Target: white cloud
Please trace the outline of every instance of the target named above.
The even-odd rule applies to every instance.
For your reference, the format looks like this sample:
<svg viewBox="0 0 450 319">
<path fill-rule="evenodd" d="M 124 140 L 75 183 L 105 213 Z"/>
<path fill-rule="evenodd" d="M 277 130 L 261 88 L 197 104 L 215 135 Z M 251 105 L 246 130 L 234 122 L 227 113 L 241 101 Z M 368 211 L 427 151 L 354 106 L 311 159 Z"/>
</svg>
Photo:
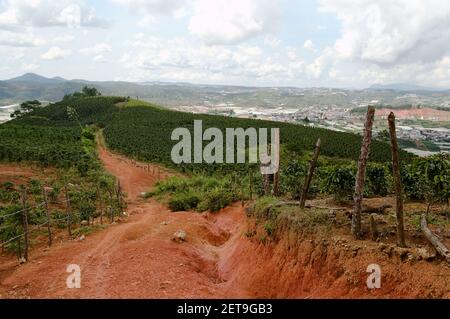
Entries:
<svg viewBox="0 0 450 319">
<path fill-rule="evenodd" d="M 342 34 L 335 44 L 336 51 L 341 57 L 349 59 L 358 59 L 372 63 L 385 64 L 391 64 L 401 62 L 429 62 L 438 60 L 450 51 L 449 41 L 450 37 L 450 0 L 381 0 L 377 1 L 369 0 L 320 0 L 319 5 L 321 11 L 335 13 L 342 24 Z"/>
<path fill-rule="evenodd" d="M 133 76 L 134 80 L 143 80 L 150 75 L 154 78 L 173 81 L 182 80 L 186 81 L 211 82 L 228 80 L 245 81 L 253 83 L 273 83 L 297 78 L 303 71 L 303 61 L 295 55 L 288 55 L 288 50 L 284 48 L 280 50 L 279 56 L 273 56 L 263 51 L 261 47 L 254 45 L 241 45 L 226 47 L 208 45 L 196 43 L 188 39 L 178 38 L 166 39 L 154 37 L 147 37 L 141 34 L 136 36 L 135 41 L 131 44 L 135 49 L 123 55 L 120 60 L 124 67 L 128 69 L 127 73 Z"/>
<path fill-rule="evenodd" d="M 71 55 L 71 50 L 67 49 L 61 49 L 61 48 L 57 46 L 53 46 L 45 53 L 41 55 L 41 58 L 45 60 L 52 60 L 63 59 Z"/>
<path fill-rule="evenodd" d="M 217 0 L 213 1 L 207 0 L 195 0 L 193 7 L 193 14 L 190 20 L 189 27 L 190 33 L 202 39 L 207 45 L 224 44 L 235 44 L 256 36 L 269 32 L 276 28 L 280 15 L 278 1 L 272 0 Z"/>
<path fill-rule="evenodd" d="M 132 12 L 137 13 L 142 13 L 143 10 L 145 14 L 153 16 L 162 15 L 179 15 L 183 13 L 180 11 L 186 5 L 186 0 L 112 0 L 112 2 L 127 6 Z"/>
<path fill-rule="evenodd" d="M 36 64 L 31 63 L 29 64 L 24 63 L 21 65 L 21 69 L 26 72 L 29 72 L 37 70 L 37 69 L 41 67 L 40 66 Z"/>
<path fill-rule="evenodd" d="M 313 40 L 307 39 L 304 43 L 303 47 L 307 50 L 314 52 L 316 52 L 317 51 L 312 41 Z"/>
<path fill-rule="evenodd" d="M 72 35 L 60 35 L 62 36 L 58 36 L 54 38 L 53 37 L 53 42 L 69 42 L 73 41 L 75 37 Z"/>
<path fill-rule="evenodd" d="M 4 11 L 0 12 L 0 29 L 19 29 L 26 26 L 45 27 L 55 26 L 84 27 L 107 27 L 110 23 L 103 19 L 97 17 L 94 8 L 85 6 L 82 1 L 75 0 L 60 0 L 56 1 L 50 0 L 5 0 Z"/>
<path fill-rule="evenodd" d="M 281 43 L 281 40 L 272 35 L 269 35 L 264 38 L 264 44 L 268 45 L 269 46 L 274 48 L 278 47 Z"/>
<path fill-rule="evenodd" d="M 96 46 L 80 49 L 79 52 L 84 55 L 97 55 L 104 54 L 112 51 L 111 45 L 110 45 L 106 43 L 99 43 L 95 45 Z"/>
<path fill-rule="evenodd" d="M 107 62 L 105 57 L 104 56 L 100 54 L 101 55 L 98 55 L 93 58 L 93 62 L 100 63 L 105 63 Z"/>
<path fill-rule="evenodd" d="M 10 31 L 4 31 L 0 30 L 0 46 L 25 47 L 32 47 L 41 45 L 45 44 L 45 40 L 43 38 L 35 36 L 34 34 L 26 32 L 24 33 L 18 33 Z"/>
</svg>

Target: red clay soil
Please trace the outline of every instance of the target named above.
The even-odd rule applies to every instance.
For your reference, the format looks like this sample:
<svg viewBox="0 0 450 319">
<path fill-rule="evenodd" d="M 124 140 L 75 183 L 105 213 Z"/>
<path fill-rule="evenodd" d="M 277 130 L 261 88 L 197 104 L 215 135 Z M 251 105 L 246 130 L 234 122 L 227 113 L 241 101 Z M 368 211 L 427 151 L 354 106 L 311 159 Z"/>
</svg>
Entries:
<svg viewBox="0 0 450 319">
<path fill-rule="evenodd" d="M 127 195 L 129 219 L 87 236 L 83 241 L 76 240 L 57 243 L 49 249 L 33 249 L 28 263 L 18 266 L 16 260 L 0 263 L 0 298 L 228 298 L 267 297 L 312 298 L 435 297 L 450 297 L 449 286 L 449 268 L 441 262 L 430 263 L 423 260 L 412 264 L 389 257 L 379 251 L 376 243 L 354 242 L 344 236 L 326 240 L 303 240 L 286 238 L 276 243 L 263 243 L 255 238 L 250 239 L 245 236 L 247 221 L 244 210 L 239 203 L 214 214 L 201 214 L 193 212 L 171 212 L 163 205 L 153 200 L 144 200 L 139 197 L 140 193 L 149 189 L 155 182 L 157 177 L 123 157 L 101 149 L 99 155 L 107 170 L 120 179 L 123 188 Z M 371 263 L 379 263 L 382 269 L 382 289 L 368 290 L 366 286 L 366 266 Z M 68 264 L 78 264 L 81 268 L 81 289 L 70 289 L 66 288 L 67 268 Z M 171 239 L 176 230 L 183 230 L 187 233 L 186 242 L 176 243 Z"/>
<path fill-rule="evenodd" d="M 0 298 L 24 298 L 28 297 L 43 298 L 189 298 L 227 297 L 227 290 L 223 288 L 222 280 L 217 271 L 217 261 L 219 257 L 219 246 L 225 242 L 237 225 L 242 224 L 244 217 L 244 210 L 239 206 L 229 207 L 211 217 L 207 214 L 201 214 L 193 212 L 170 212 L 167 208 L 153 200 L 144 200 L 139 197 L 140 193 L 149 189 L 157 180 L 156 167 L 151 167 L 151 173 L 137 166 L 127 159 L 102 149 L 99 154 L 107 170 L 120 179 L 123 189 L 128 195 L 128 206 L 127 211 L 131 216 L 125 221 L 88 236 L 83 241 L 77 240 L 55 244 L 50 249 L 32 250 L 29 263 L 18 266 L 16 260 L 0 264 Z M 66 288 L 67 268 L 68 264 L 78 264 L 81 268 L 81 289 Z M 187 233 L 186 243 L 177 243 L 171 239 L 177 230 L 183 230 Z M 232 296 L 247 297 L 245 293 L 234 290 Z"/>
</svg>

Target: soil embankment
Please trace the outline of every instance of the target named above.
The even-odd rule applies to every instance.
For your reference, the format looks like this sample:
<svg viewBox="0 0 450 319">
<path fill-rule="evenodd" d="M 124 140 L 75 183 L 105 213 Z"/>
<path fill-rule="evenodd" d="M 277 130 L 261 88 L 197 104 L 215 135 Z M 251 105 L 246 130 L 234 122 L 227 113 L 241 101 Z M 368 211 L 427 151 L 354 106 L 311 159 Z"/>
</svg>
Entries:
<svg viewBox="0 0 450 319">
<path fill-rule="evenodd" d="M 244 209 L 239 203 L 214 214 L 201 214 L 193 212 L 171 212 L 163 205 L 153 200 L 143 200 L 139 195 L 150 188 L 159 177 L 133 163 L 125 157 L 113 154 L 103 148 L 98 152 L 106 169 L 120 179 L 123 189 L 128 195 L 127 201 L 129 217 L 116 224 L 88 236 L 83 240 L 56 242 L 50 249 L 33 249 L 29 263 L 18 266 L 16 259 L 0 263 L 0 298 L 9 298 L 227 298 L 266 297 L 308 298 L 323 297 L 449 297 L 449 268 L 441 263 L 421 261 L 412 263 L 397 258 L 395 252 L 389 255 L 375 243 L 353 242 L 351 238 L 337 237 L 328 240 L 308 239 L 292 242 L 286 237 L 277 242 L 260 242 L 255 238 L 246 238 L 247 222 Z M 367 264 L 378 263 L 382 270 L 382 289 L 368 290 L 366 286 Z M 70 289 L 66 288 L 67 267 L 70 263 L 81 266 L 81 289 Z M 177 230 L 183 230 L 187 233 L 186 242 L 176 243 L 171 239 Z"/>
</svg>

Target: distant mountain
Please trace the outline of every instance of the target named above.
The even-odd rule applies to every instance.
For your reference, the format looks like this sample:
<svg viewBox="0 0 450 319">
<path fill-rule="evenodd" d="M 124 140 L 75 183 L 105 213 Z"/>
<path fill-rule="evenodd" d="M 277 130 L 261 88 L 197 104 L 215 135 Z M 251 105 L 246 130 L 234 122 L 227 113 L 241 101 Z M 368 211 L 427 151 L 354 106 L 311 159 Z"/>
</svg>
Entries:
<svg viewBox="0 0 450 319">
<path fill-rule="evenodd" d="M 26 73 L 24 75 L 7 80 L 4 82 L 17 83 L 22 83 L 26 82 L 31 83 L 52 84 L 59 83 L 67 81 L 67 80 L 61 77 L 48 78 L 32 73 Z"/>
<path fill-rule="evenodd" d="M 388 84 L 384 85 L 380 84 L 376 84 L 369 87 L 369 89 L 376 90 L 384 90 L 405 91 L 412 92 L 417 91 L 434 91 L 438 92 L 441 91 L 445 91 L 445 89 L 434 88 L 430 87 L 426 87 L 413 84 L 403 83 L 391 83 L 393 84 Z"/>
<path fill-rule="evenodd" d="M 41 101 L 55 102 L 61 100 L 64 95 L 79 91 L 86 85 L 97 88 L 103 95 L 128 96 L 167 106 L 204 106 L 225 105 L 246 108 L 256 107 L 269 108 L 283 108 L 300 109 L 308 107 L 326 107 L 333 106 L 345 108 L 352 108 L 361 107 L 371 103 L 388 104 L 392 106 L 410 104 L 446 108 L 450 108 L 450 91 L 429 91 L 422 87 L 403 84 L 375 85 L 368 89 L 359 90 L 328 88 L 265 87 L 252 87 L 248 86 L 195 84 L 182 82 L 169 82 L 151 81 L 138 83 L 119 81 L 89 81 L 81 79 L 69 80 L 60 77 L 48 78 L 30 72 L 21 76 L 8 80 L 0 81 L 0 106 L 15 104 L 28 100 L 37 99 Z M 409 96 L 404 94 L 405 89 L 416 94 Z"/>
</svg>

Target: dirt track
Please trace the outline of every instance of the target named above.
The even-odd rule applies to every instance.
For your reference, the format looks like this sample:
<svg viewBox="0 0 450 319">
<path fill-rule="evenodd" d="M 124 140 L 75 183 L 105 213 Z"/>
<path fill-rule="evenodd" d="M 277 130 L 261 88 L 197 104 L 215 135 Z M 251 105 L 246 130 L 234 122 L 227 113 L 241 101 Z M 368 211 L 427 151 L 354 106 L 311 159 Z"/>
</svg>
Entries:
<svg viewBox="0 0 450 319">
<path fill-rule="evenodd" d="M 112 154 L 102 148 L 99 155 L 107 170 L 120 179 L 123 189 L 128 195 L 128 206 L 127 211 L 131 216 L 125 221 L 88 236 L 82 241 L 78 240 L 56 244 L 50 249 L 32 251 L 31 262 L 18 267 L 16 262 L 0 266 L 0 297 L 13 298 L 33 297 L 40 298 L 181 298 L 226 297 L 231 288 L 233 297 L 247 297 L 246 293 L 241 291 L 236 287 L 228 287 L 226 280 L 219 274 L 217 264 L 228 239 L 240 235 L 239 227 L 244 217 L 243 209 L 239 206 L 230 207 L 219 213 L 212 215 L 189 212 L 172 213 L 162 205 L 153 200 L 144 200 L 139 197 L 140 193 L 150 188 L 155 182 L 157 177 L 120 156 Z M 81 289 L 67 289 L 65 280 L 69 274 L 66 270 L 68 264 L 78 264 L 81 268 Z M 173 233 L 180 229 L 187 232 L 187 242 L 179 244 L 171 240 Z"/>
<path fill-rule="evenodd" d="M 152 186 L 159 177 L 169 173 L 157 174 L 158 168 L 152 166 L 149 172 L 122 157 L 101 149 L 99 155 L 107 170 L 120 179 L 122 186 L 127 195 L 129 217 L 115 225 L 87 236 L 85 240 L 61 241 L 55 238 L 54 244 L 50 249 L 33 247 L 30 262 L 17 267 L 17 259 L 2 257 L 0 265 L 0 298 L 241 298 L 249 297 L 266 298 L 417 298 L 450 298 L 450 292 L 448 288 L 449 267 L 439 261 L 429 262 L 423 261 L 409 262 L 393 254 L 380 250 L 380 244 L 368 241 L 354 241 L 349 233 L 327 238 L 290 238 L 289 233 L 278 242 L 263 244 L 256 235 L 252 240 L 244 235 L 249 226 L 241 205 L 234 205 L 214 214 L 202 214 L 191 212 L 171 212 L 163 205 L 153 200 L 144 200 L 138 195 Z M 368 290 L 366 286 L 366 266 L 374 262 L 380 264 L 383 270 L 383 289 Z M 70 263 L 81 266 L 81 289 L 70 289 L 66 288 L 67 267 Z M 173 234 L 181 229 L 187 232 L 187 241 L 179 244 L 171 240 Z M 17 170 L 8 167 L 8 175 L 17 176 Z"/>
</svg>

